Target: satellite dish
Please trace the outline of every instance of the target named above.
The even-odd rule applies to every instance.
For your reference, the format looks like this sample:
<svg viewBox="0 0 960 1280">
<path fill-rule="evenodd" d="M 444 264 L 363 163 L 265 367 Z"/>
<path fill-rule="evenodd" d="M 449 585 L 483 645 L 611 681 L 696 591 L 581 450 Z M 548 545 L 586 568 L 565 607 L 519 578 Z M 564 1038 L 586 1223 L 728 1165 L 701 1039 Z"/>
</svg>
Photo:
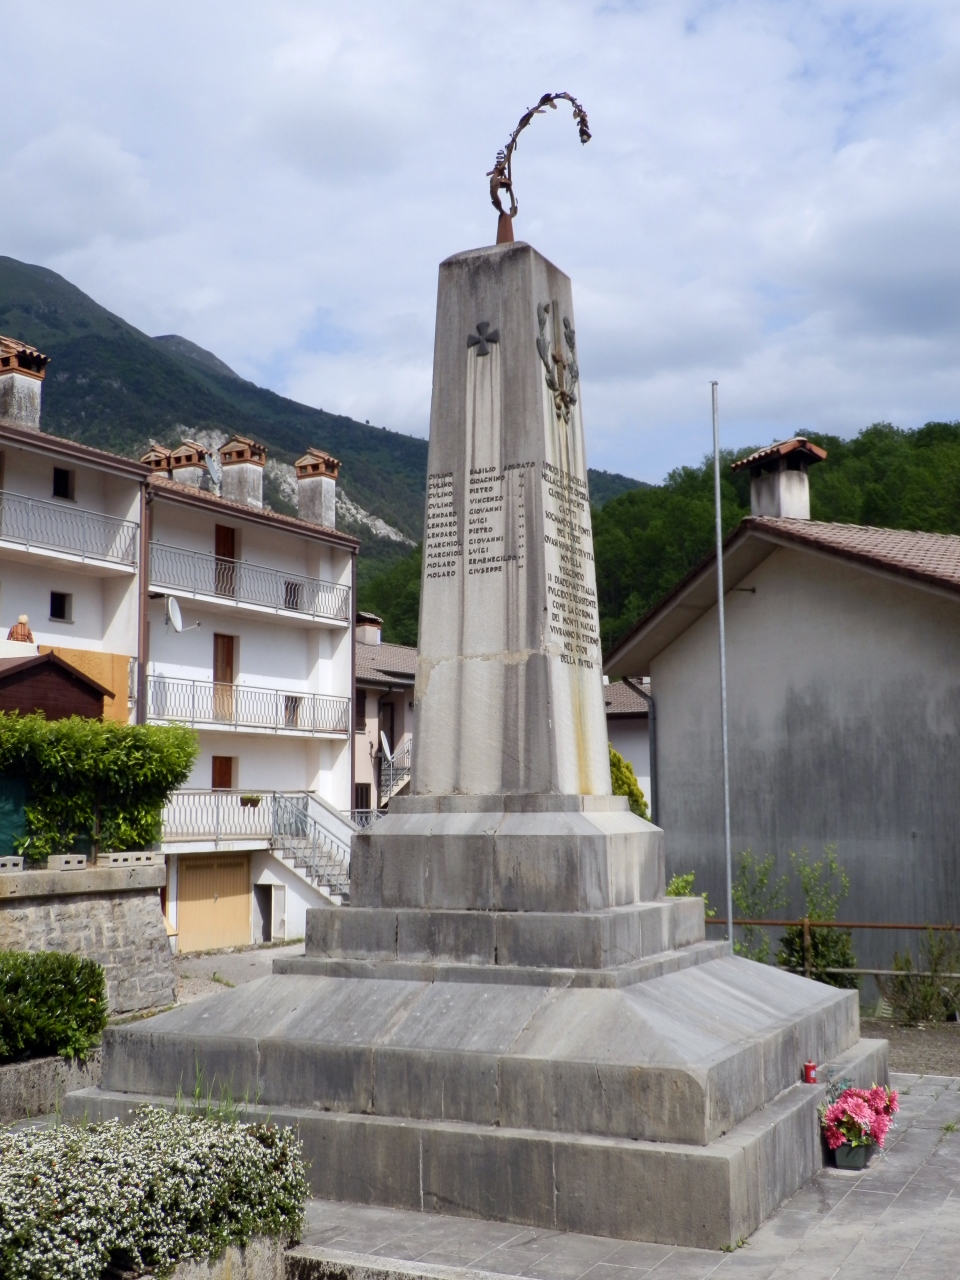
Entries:
<svg viewBox="0 0 960 1280">
<path fill-rule="evenodd" d="M 166 596 L 165 611 L 168 622 L 172 625 L 175 632 L 179 633 L 183 631 L 183 622 L 181 612 L 177 600 L 171 596 Z"/>
<path fill-rule="evenodd" d="M 384 731 L 381 731 L 381 741 L 384 754 L 388 762 L 392 763 L 393 757 Z"/>
</svg>

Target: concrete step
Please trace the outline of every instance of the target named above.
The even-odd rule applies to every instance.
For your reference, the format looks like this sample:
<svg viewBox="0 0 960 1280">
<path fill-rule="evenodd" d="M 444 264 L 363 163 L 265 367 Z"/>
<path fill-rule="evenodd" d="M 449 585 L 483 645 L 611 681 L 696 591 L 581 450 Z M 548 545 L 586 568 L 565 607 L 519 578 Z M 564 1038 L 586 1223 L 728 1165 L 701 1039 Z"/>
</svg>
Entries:
<svg viewBox="0 0 960 1280">
<path fill-rule="evenodd" d="M 305 955 L 316 958 L 570 969 L 612 969 L 704 941 L 704 906 L 702 898 L 666 898 L 588 912 L 482 911 L 353 907 L 345 911 L 307 913 Z"/>
<path fill-rule="evenodd" d="M 443 1120 L 421 1120 L 259 1104 L 243 1107 L 244 1118 L 296 1126 L 303 1144 L 312 1196 L 516 1223 L 564 1231 L 719 1249 L 743 1239 L 822 1166 L 824 1159 L 816 1112 L 826 1086 L 794 1084 L 707 1147 Z M 129 1116 L 144 1101 L 172 1107 L 187 1105 L 172 1092 L 150 1095 L 100 1087 L 69 1094 L 64 1103 L 64 1117 L 73 1122 Z M 863 1086 L 887 1078 L 886 1041 L 861 1041 L 822 1067 L 823 1075 L 843 1076 Z M 289 1273 L 304 1278 L 331 1272 L 304 1270 Z"/>
<path fill-rule="evenodd" d="M 729 955 L 729 946 L 724 940 L 689 944 L 681 948 L 660 952 L 649 958 L 604 969 L 581 968 L 539 967 L 499 964 L 450 963 L 434 961 L 334 958 L 311 956 L 277 959 L 274 963 L 274 973 L 309 975 L 324 977 L 371 978 L 419 982 L 454 982 L 565 987 L 622 988 L 694 966 L 711 962 Z"/>
<path fill-rule="evenodd" d="M 308 1107 L 402 1120 L 455 1121 L 508 1128 L 707 1145 L 798 1081 L 804 1060 L 827 1061 L 853 1046 L 859 1034 L 857 995 L 729 956 L 628 987 L 611 989 L 274 975 L 129 1026 L 108 1028 L 103 1037 L 103 1088 L 168 1096 L 192 1092 L 199 1071 L 207 1086 L 278 1107 Z"/>
</svg>

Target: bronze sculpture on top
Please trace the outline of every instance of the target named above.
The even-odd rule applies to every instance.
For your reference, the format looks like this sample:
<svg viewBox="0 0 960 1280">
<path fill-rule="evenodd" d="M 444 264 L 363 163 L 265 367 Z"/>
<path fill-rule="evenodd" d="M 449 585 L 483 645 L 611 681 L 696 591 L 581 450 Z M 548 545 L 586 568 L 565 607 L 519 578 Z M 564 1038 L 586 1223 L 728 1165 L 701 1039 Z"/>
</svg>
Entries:
<svg viewBox="0 0 960 1280">
<path fill-rule="evenodd" d="M 201 1072 L 301 1130 L 315 1195 L 526 1223 L 579 1232 L 717 1248 L 746 1236 L 823 1163 L 816 1109 L 825 1089 L 801 1083 L 801 1064 L 810 1059 L 863 1085 L 886 1080 L 886 1044 L 859 1040 L 858 996 L 730 955 L 728 944 L 705 940 L 703 900 L 664 897 L 663 831 L 633 815 L 610 785 L 577 341 L 570 280 L 530 246 L 503 234 L 497 245 L 456 254 L 440 267 L 427 492 L 411 794 L 393 798 L 387 815 L 352 839 L 351 906 L 310 911 L 304 958 L 278 960 L 272 977 L 106 1035 L 102 1086 L 67 1100 L 70 1114 L 124 1114 L 145 1094 L 170 1101 Z M 511 144 L 490 177 L 512 197 Z M 585 141 L 587 116 L 573 103 Z"/>
<path fill-rule="evenodd" d="M 586 110 L 569 92 L 545 93 L 535 107 L 528 109 L 521 118 L 510 137 L 506 146 L 497 153 L 494 168 L 489 172 L 491 201 L 499 213 L 496 244 L 514 242 L 513 221 L 519 208 L 513 187 L 512 160 L 520 134 L 531 122 L 536 115 L 543 114 L 548 107 L 556 111 L 557 100 L 565 100 L 571 103 L 581 142 L 584 146 L 591 138 Z M 509 209 L 505 210 L 501 200 L 501 192 L 508 192 L 510 203 Z"/>
</svg>

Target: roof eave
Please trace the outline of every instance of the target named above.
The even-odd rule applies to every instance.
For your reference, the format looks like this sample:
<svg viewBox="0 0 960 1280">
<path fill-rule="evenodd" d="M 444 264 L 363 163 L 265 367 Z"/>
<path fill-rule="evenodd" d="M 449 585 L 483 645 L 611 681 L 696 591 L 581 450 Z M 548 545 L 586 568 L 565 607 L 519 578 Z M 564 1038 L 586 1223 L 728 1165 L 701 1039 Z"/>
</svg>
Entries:
<svg viewBox="0 0 960 1280">
<path fill-rule="evenodd" d="M 717 600 L 716 553 L 712 551 L 675 589 L 649 611 L 611 651 L 604 664 L 604 673 L 612 677 L 648 677 L 652 659 L 715 605 Z M 728 537 L 724 545 L 724 570 L 725 590 L 729 591 L 776 550 L 776 544 L 744 521 Z"/>
<path fill-rule="evenodd" d="M 0 426 L 0 442 L 35 450 L 51 456 L 82 464 L 115 474 L 119 473 L 139 483 L 151 474 L 151 469 L 138 461 L 74 441 L 52 435 L 36 429 L 18 427 L 3 422 Z"/>
<path fill-rule="evenodd" d="M 169 501 L 209 512 L 219 509 L 226 515 L 313 539 L 355 554 L 359 551 L 360 541 L 350 535 L 273 512 L 244 507 L 240 504 L 224 501 L 216 495 L 204 493 L 188 485 L 179 485 L 174 481 L 166 481 L 151 471 L 150 495 L 154 500 Z"/>
</svg>

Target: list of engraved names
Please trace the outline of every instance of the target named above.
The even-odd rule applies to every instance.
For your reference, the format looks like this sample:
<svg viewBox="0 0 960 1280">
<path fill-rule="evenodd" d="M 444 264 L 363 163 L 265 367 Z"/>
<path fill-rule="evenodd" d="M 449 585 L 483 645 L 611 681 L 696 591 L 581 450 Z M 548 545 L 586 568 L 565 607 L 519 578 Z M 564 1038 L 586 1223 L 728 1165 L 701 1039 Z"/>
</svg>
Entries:
<svg viewBox="0 0 960 1280">
<path fill-rule="evenodd" d="M 589 523 L 589 501 L 586 481 L 545 461 L 541 468 L 547 589 L 549 612 L 549 633 L 551 640 L 562 645 L 561 662 L 592 668 L 600 659 L 598 613 L 593 568 L 592 535 Z"/>
<path fill-rule="evenodd" d="M 462 542 L 459 530 L 459 516 L 454 507 L 453 477 L 452 472 L 429 474 L 424 554 L 425 560 L 425 575 L 427 579 L 452 578 L 457 576 L 458 565 L 463 554 Z"/>
</svg>

